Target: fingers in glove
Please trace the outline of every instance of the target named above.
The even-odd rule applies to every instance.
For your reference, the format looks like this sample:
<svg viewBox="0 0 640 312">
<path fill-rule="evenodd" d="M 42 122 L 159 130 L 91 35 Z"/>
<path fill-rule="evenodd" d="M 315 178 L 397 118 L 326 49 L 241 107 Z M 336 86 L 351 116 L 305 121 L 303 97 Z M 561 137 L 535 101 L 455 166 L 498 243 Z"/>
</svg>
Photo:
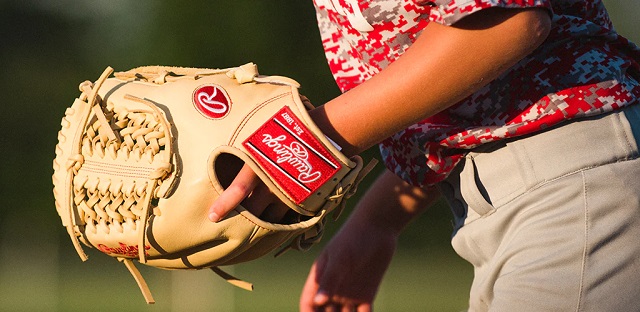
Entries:
<svg viewBox="0 0 640 312">
<path fill-rule="evenodd" d="M 253 189 L 252 193 L 241 202 L 242 206 L 254 215 L 259 217 L 275 199 L 275 196 L 271 192 L 266 185 L 260 183 Z"/>
<path fill-rule="evenodd" d="M 286 223 L 284 220 L 285 216 L 290 209 L 290 208 L 283 203 L 277 202 L 267 206 L 267 207 L 260 216 L 262 220 L 273 223 Z"/>
<path fill-rule="evenodd" d="M 254 215 L 259 217 L 262 220 L 273 223 L 280 223 L 284 218 L 285 214 L 289 211 L 289 207 L 287 206 L 278 199 L 264 183 L 259 183 L 252 192 L 241 204 L 245 208 Z"/>
<path fill-rule="evenodd" d="M 260 182 L 258 177 L 249 166 L 244 165 L 232 182 L 214 202 L 210 207 L 208 216 L 211 222 L 218 222 L 239 205 L 243 200 L 249 196 Z"/>
</svg>

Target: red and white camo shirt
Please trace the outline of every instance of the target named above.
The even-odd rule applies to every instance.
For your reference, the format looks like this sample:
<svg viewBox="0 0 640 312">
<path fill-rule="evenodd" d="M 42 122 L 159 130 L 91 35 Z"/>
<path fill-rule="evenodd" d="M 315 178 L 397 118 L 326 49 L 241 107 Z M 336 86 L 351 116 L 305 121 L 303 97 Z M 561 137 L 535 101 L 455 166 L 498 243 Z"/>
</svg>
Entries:
<svg viewBox="0 0 640 312">
<path fill-rule="evenodd" d="M 381 155 L 388 168 L 413 185 L 429 185 L 442 181 L 469 150 L 485 143 L 536 132 L 564 121 L 603 113 L 636 103 L 640 97 L 640 49 L 616 32 L 601 0 L 438 0 L 434 1 L 414 0 L 314 0 L 320 32 L 329 66 L 341 90 L 345 92 L 378 73 L 405 52 L 428 23 L 433 22 L 450 25 L 470 14 L 489 7 L 519 8 L 532 7 L 544 7 L 552 13 L 553 26 L 548 39 L 536 51 L 477 92 L 446 110 L 398 132 L 380 144 Z"/>
</svg>

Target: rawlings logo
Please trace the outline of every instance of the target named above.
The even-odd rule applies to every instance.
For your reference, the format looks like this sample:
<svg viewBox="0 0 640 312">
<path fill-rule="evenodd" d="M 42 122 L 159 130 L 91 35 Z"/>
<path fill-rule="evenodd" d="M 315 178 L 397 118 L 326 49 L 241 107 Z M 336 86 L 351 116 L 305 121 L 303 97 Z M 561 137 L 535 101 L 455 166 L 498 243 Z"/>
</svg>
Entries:
<svg viewBox="0 0 640 312">
<path fill-rule="evenodd" d="M 287 163 L 297 170 L 299 172 L 298 179 L 301 183 L 310 183 L 319 179 L 323 175 L 318 171 L 314 171 L 312 164 L 309 163 L 308 158 L 308 152 L 303 145 L 297 142 L 291 142 L 289 146 L 280 143 L 286 139 L 286 135 L 281 135 L 275 138 L 274 138 L 269 134 L 263 134 L 263 138 L 262 142 L 268 147 L 272 149 L 277 156 L 276 161 L 277 164 Z"/>
<path fill-rule="evenodd" d="M 288 107 L 284 107 L 254 133 L 243 143 L 247 150 L 284 191 L 298 204 L 302 202 L 317 190 L 340 169 L 341 165 L 326 148 L 306 127 Z"/>
<path fill-rule="evenodd" d="M 193 96 L 193 103 L 198 110 L 207 117 L 214 119 L 219 119 L 225 117 L 228 113 L 230 111 L 231 103 L 225 91 L 221 88 L 215 85 L 204 85 L 195 90 Z"/>
<path fill-rule="evenodd" d="M 138 245 L 130 246 L 120 242 L 118 247 L 115 248 L 109 247 L 103 244 L 98 244 L 97 249 L 104 253 L 108 254 L 112 254 L 121 255 L 127 257 L 138 257 L 139 253 Z M 149 250 L 151 246 L 145 246 L 145 250 Z"/>
</svg>

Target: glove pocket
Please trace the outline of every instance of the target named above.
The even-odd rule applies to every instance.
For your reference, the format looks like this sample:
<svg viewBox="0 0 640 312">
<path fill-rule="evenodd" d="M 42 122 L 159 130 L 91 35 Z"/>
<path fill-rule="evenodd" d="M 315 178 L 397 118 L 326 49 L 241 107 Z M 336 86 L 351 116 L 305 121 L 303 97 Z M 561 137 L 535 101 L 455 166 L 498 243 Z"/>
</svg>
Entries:
<svg viewBox="0 0 640 312">
<path fill-rule="evenodd" d="M 151 248 L 146 264 L 167 269 L 200 269 L 242 263 L 259 258 L 281 247 L 288 241 L 315 226 L 324 217 L 324 213 L 313 218 L 292 224 L 275 224 L 263 221 L 241 207 L 239 207 L 220 222 L 214 223 L 206 221 L 195 225 L 196 231 L 185 230 L 183 235 L 175 235 L 175 228 L 158 221 L 162 216 L 151 216 L 147 233 L 147 238 Z"/>
</svg>

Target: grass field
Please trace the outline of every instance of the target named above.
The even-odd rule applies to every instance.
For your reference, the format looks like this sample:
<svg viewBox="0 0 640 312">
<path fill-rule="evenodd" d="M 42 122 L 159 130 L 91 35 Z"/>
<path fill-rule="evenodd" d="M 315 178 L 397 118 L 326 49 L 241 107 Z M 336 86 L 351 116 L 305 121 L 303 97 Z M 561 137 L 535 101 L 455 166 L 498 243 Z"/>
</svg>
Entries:
<svg viewBox="0 0 640 312">
<path fill-rule="evenodd" d="M 230 268 L 234 275 L 254 283 L 255 291 L 249 292 L 233 287 L 209 271 L 162 271 L 139 266 L 149 285 L 157 302 L 153 305 L 147 305 L 126 268 L 116 261 L 96 254 L 89 262 L 80 264 L 78 260 L 62 264 L 56 278 L 41 279 L 32 272 L 26 276 L 14 276 L 14 283 L 3 283 L 0 289 L 3 297 L 0 310 L 5 311 L 296 311 L 299 294 L 313 255 L 289 253 L 278 259 L 268 258 Z M 376 311 L 460 311 L 465 309 L 471 272 L 468 266 L 450 255 L 433 255 L 413 253 L 400 255 L 395 259 L 381 288 L 376 303 Z M 53 283 L 46 286 L 43 282 Z"/>
<path fill-rule="evenodd" d="M 147 305 L 133 279 L 121 263 L 92 249 L 88 251 L 90 258 L 86 263 L 82 263 L 75 253 L 71 244 L 59 228 L 45 228 L 35 229 L 21 226 L 17 222 L 4 222 L 0 243 L 0 311 L 296 311 L 299 294 L 310 266 L 322 246 L 316 246 L 309 252 L 303 253 L 291 251 L 278 258 L 268 256 L 255 261 L 224 268 L 230 273 L 255 285 L 255 291 L 249 292 L 232 286 L 210 271 L 167 271 L 137 265 L 145 278 L 156 300 L 156 305 Z M 440 231 L 429 238 L 418 241 L 417 236 L 428 236 L 424 228 L 415 226 L 407 231 L 396 256 L 381 287 L 376 303 L 376 311 L 461 311 L 466 307 L 467 295 L 472 275 L 472 268 L 456 256 L 446 244 L 446 232 Z M 426 222 L 427 227 L 445 226 L 446 220 L 433 217 L 433 222 Z M 406 247 L 412 241 L 422 249 L 412 250 Z M 49 236 L 43 240 L 39 240 L 39 236 Z"/>
</svg>

